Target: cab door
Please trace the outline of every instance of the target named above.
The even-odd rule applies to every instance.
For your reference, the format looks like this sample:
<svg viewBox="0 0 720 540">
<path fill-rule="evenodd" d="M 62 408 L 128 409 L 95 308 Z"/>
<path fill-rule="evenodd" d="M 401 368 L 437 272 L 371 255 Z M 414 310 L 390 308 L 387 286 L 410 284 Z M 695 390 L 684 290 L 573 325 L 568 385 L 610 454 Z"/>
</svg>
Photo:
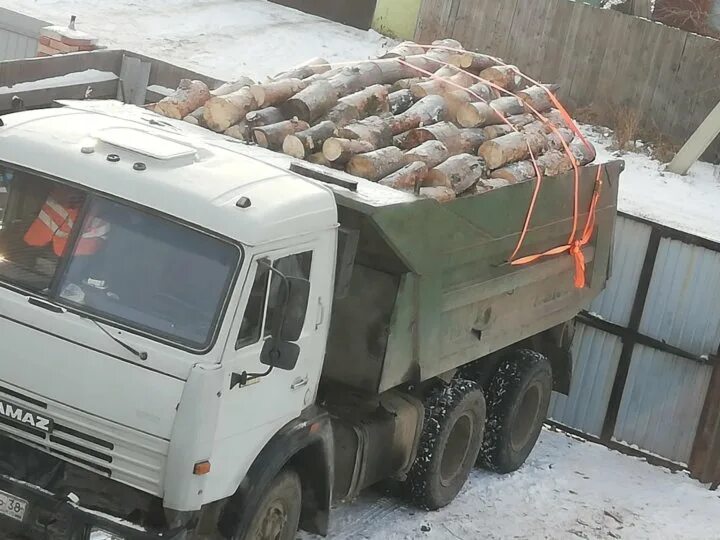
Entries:
<svg viewBox="0 0 720 540">
<path fill-rule="evenodd" d="M 226 467 L 233 476 L 245 473 L 258 453 L 280 428 L 300 415 L 305 408 L 314 402 L 321 370 L 329 321 L 329 306 L 331 301 L 334 263 L 334 230 L 324 235 L 301 244 L 256 255 L 251 262 L 243 293 L 223 359 L 226 375 L 226 381 L 217 431 L 216 455 L 213 459 L 213 471 Z M 278 307 L 278 278 L 267 267 L 268 262 L 285 275 L 310 280 L 310 295 L 303 329 L 297 343 L 301 351 L 296 366 L 291 370 L 271 369 L 260 362 L 261 351 L 269 334 L 269 321 L 273 311 Z M 245 386 L 232 386 L 233 374 L 249 373 L 249 381 Z"/>
</svg>

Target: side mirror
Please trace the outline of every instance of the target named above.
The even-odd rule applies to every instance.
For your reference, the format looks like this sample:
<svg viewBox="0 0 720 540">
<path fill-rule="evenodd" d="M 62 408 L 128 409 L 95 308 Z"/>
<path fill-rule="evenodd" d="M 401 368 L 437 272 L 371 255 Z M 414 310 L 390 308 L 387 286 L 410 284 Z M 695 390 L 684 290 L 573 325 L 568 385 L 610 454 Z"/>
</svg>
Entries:
<svg viewBox="0 0 720 540">
<path fill-rule="evenodd" d="M 309 300 L 310 288 L 310 282 L 306 279 L 291 277 L 287 277 L 288 288 L 287 301 L 284 313 L 284 318 L 279 338 L 283 341 L 294 342 L 299 339 L 305 322 Z"/>
</svg>

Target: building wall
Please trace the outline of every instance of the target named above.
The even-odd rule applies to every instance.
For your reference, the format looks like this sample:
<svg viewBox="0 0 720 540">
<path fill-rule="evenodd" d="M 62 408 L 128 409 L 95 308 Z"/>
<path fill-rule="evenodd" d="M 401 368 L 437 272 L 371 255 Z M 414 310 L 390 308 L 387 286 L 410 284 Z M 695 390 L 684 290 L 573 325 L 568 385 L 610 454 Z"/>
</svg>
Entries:
<svg viewBox="0 0 720 540">
<path fill-rule="evenodd" d="M 378 0 L 376 9 L 373 20 L 372 27 L 377 31 L 386 35 L 400 39 L 409 40 L 413 38 L 418 18 L 420 7 L 423 0 Z"/>
<path fill-rule="evenodd" d="M 33 57 L 36 55 L 38 45 L 39 33 L 41 28 L 50 24 L 47 22 L 22 15 L 4 8 L 0 8 L 0 61 L 10 60 Z"/>
</svg>

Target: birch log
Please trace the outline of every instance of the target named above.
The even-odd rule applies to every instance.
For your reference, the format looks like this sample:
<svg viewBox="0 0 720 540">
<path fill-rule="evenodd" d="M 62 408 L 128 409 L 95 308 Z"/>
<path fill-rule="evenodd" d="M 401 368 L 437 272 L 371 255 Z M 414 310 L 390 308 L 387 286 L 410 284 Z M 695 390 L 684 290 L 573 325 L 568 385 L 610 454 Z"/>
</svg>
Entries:
<svg viewBox="0 0 720 540">
<path fill-rule="evenodd" d="M 331 69 L 330 65 L 325 59 L 318 57 L 309 60 L 285 72 L 279 74 L 272 78 L 275 80 L 284 79 L 304 79 L 313 75 L 325 73 Z"/>
<path fill-rule="evenodd" d="M 451 188 L 444 186 L 438 187 L 421 187 L 419 195 L 425 198 L 431 198 L 436 200 L 441 203 L 448 202 L 454 200 L 456 197 L 455 191 Z"/>
<path fill-rule="evenodd" d="M 325 141 L 332 137 L 336 128 L 335 124 L 329 121 L 325 121 L 306 130 L 295 133 L 286 137 L 283 143 L 283 152 L 288 155 L 301 159 L 305 159 L 308 155 L 315 153 L 320 152 Z"/>
<path fill-rule="evenodd" d="M 245 120 L 251 128 L 264 126 L 265 125 L 274 124 L 286 120 L 281 110 L 275 107 L 268 107 L 255 111 L 251 111 L 246 114 Z"/>
<path fill-rule="evenodd" d="M 489 169 L 493 170 L 513 162 L 523 160 L 530 157 L 530 149 L 535 155 L 539 155 L 547 146 L 547 138 L 545 134 L 535 132 L 526 134 L 518 133 L 511 133 L 498 138 L 487 141 L 480 146 L 478 153 L 485 161 Z"/>
<path fill-rule="evenodd" d="M 246 122 L 240 122 L 232 126 L 225 131 L 224 135 L 243 141 L 251 141 L 251 132 L 249 127 Z"/>
<path fill-rule="evenodd" d="M 210 99 L 210 93 L 208 87 L 204 82 L 195 80 L 182 79 L 176 91 L 172 94 L 162 99 L 155 107 L 155 111 L 160 114 L 167 117 L 180 120 L 184 118 L 203 105 Z"/>
<path fill-rule="evenodd" d="M 414 104 L 414 97 L 412 93 L 409 89 L 404 90 L 400 90 L 390 93 L 388 97 L 390 111 L 394 116 L 405 112 Z"/>
<path fill-rule="evenodd" d="M 421 161 L 416 161 L 406 165 L 397 171 L 387 176 L 378 182 L 382 185 L 396 189 L 407 191 L 414 191 L 419 188 L 428 172 L 428 168 L 426 164 Z"/>
<path fill-rule="evenodd" d="M 515 66 L 505 66 L 500 65 L 488 68 L 479 73 L 479 77 L 488 81 L 504 89 L 512 91 L 518 88 L 522 85 L 524 80 Z"/>
<path fill-rule="evenodd" d="M 451 157 L 447 160 L 430 171 L 427 176 L 426 184 L 430 186 L 447 187 L 451 188 L 458 195 L 473 187 L 483 175 L 485 171 L 485 167 L 483 161 L 476 156 L 468 154 L 460 154 Z"/>
<path fill-rule="evenodd" d="M 559 85 L 546 85 L 540 86 L 536 85 L 525 89 L 517 93 L 518 98 L 523 101 L 528 112 L 534 111 L 541 112 L 548 111 L 554 107 L 553 101 L 548 93 L 549 92 L 554 94 L 559 89 Z"/>
<path fill-rule="evenodd" d="M 253 86 L 256 82 L 247 77 L 240 77 L 239 79 L 229 82 L 223 84 L 216 89 L 211 91 L 210 93 L 212 97 L 217 97 L 226 95 L 237 91 L 245 87 Z"/>
<path fill-rule="evenodd" d="M 403 140 L 401 149 L 408 150 L 428 141 L 434 140 L 443 142 L 451 153 L 455 153 L 460 143 L 460 129 L 450 122 L 439 122 L 439 123 L 421 127 L 411 130 Z"/>
<path fill-rule="evenodd" d="M 363 154 L 359 154 L 352 157 L 349 162 L 346 169 L 348 173 L 373 181 L 378 181 L 403 167 L 405 163 L 405 157 L 402 151 L 395 147 L 391 146 Z"/>
<path fill-rule="evenodd" d="M 251 86 L 250 90 L 259 107 L 267 107 L 277 105 L 283 103 L 296 94 L 307 87 L 307 83 L 299 79 L 293 78 L 289 78 Z"/>
<path fill-rule="evenodd" d="M 183 118 L 184 121 L 193 125 L 198 125 L 204 127 L 204 120 L 203 116 L 204 112 L 204 106 L 198 108 L 187 116 Z"/>
<path fill-rule="evenodd" d="M 405 159 L 406 163 L 411 163 L 419 161 L 425 163 L 430 170 L 445 161 L 450 157 L 450 153 L 447 147 L 441 141 L 432 140 L 424 143 L 412 149 L 405 153 Z"/>
<path fill-rule="evenodd" d="M 432 95 L 423 98 L 416 103 L 405 112 L 390 119 L 389 124 L 392 135 L 398 135 L 402 133 L 418 127 L 439 122 L 445 119 L 447 115 L 447 106 L 444 99 L 440 96 Z"/>
<path fill-rule="evenodd" d="M 281 148 L 286 137 L 292 134 L 309 129 L 310 126 L 305 121 L 295 120 L 287 120 L 285 121 L 256 128 L 252 130 L 253 137 L 259 146 L 270 149 L 277 150 Z"/>
<path fill-rule="evenodd" d="M 223 132 L 233 125 L 244 119 L 248 112 L 257 109 L 257 104 L 249 88 L 245 87 L 235 92 L 222 96 L 212 97 L 205 103 L 204 118 L 206 125 L 215 132 Z"/>
<path fill-rule="evenodd" d="M 328 162 L 342 164 L 346 163 L 354 156 L 358 154 L 370 152 L 377 148 L 368 141 L 355 139 L 356 140 L 333 137 L 324 142 L 322 152 Z"/>
<path fill-rule="evenodd" d="M 373 116 L 365 119 L 336 129 L 336 136 L 340 138 L 355 139 L 364 140 L 369 142 L 376 148 L 380 148 L 392 145 L 392 135 L 389 124 L 386 120 L 376 116 Z"/>
</svg>

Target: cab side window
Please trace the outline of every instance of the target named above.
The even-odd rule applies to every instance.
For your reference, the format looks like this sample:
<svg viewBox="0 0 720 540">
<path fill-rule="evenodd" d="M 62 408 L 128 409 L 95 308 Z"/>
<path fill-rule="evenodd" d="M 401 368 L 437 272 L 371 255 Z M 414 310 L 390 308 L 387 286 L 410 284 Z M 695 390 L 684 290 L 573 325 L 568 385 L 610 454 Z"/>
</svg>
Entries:
<svg viewBox="0 0 720 540">
<path fill-rule="evenodd" d="M 258 264 L 255 279 L 250 294 L 235 347 L 236 350 L 257 342 L 260 337 L 264 320 L 265 308 L 270 270 L 266 266 Z"/>
<path fill-rule="evenodd" d="M 260 336 L 267 337 L 269 333 L 269 326 L 267 322 L 278 307 L 280 302 L 281 278 L 270 270 L 263 264 L 256 263 L 257 269 L 247 306 L 244 313 L 241 326 L 236 343 L 236 350 L 258 342 Z M 310 278 L 313 251 L 308 251 L 291 255 L 273 261 L 273 267 L 288 277 L 296 277 L 306 279 Z"/>
</svg>

